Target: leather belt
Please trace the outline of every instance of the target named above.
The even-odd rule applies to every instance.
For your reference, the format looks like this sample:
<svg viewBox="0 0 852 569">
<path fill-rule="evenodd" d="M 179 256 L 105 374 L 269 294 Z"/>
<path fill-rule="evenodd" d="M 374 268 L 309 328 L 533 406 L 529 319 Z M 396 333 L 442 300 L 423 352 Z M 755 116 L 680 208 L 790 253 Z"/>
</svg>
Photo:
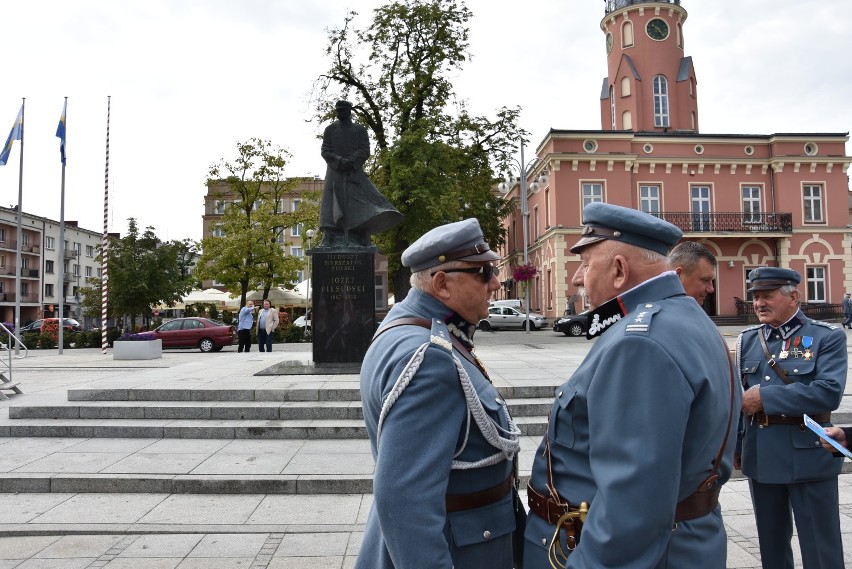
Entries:
<svg viewBox="0 0 852 569">
<path fill-rule="evenodd" d="M 530 510 L 545 520 L 552 525 L 556 525 L 561 517 L 570 512 L 578 512 L 580 507 L 574 506 L 567 502 L 559 503 L 551 497 L 543 495 L 538 492 L 529 484 L 527 486 L 527 499 Z M 577 520 L 580 525 L 583 524 Z"/>
<path fill-rule="evenodd" d="M 489 505 L 498 501 L 508 494 L 511 490 L 514 481 L 514 477 L 511 473 L 506 480 L 495 486 L 481 491 L 468 494 L 446 495 L 446 512 L 455 512 L 473 509 Z"/>
<path fill-rule="evenodd" d="M 804 426 L 804 416 L 771 415 L 766 415 L 764 411 L 759 411 L 752 418 L 762 426 L 774 425 L 777 424 Z M 813 414 L 812 417 L 817 423 L 825 423 L 830 422 L 832 416 L 830 412 Z"/>
</svg>

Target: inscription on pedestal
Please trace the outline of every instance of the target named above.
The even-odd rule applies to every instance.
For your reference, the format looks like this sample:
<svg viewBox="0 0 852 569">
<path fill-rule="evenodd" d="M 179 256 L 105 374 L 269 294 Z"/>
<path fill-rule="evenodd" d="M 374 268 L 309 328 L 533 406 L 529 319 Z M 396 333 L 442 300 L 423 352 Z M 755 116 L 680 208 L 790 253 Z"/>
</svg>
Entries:
<svg viewBox="0 0 852 569">
<path fill-rule="evenodd" d="M 313 359 L 315 363 L 345 363 L 362 362 L 375 329 L 375 284 L 373 252 L 367 251 L 352 252 L 332 251 L 326 252 L 317 250 L 313 252 L 312 288 L 313 310 L 312 318 L 313 338 Z"/>
</svg>

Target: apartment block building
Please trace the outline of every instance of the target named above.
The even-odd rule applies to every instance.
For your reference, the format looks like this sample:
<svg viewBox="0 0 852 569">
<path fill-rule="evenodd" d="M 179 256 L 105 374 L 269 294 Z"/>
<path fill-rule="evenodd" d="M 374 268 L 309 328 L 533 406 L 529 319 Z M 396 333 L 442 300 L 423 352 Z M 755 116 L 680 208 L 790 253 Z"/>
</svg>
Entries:
<svg viewBox="0 0 852 569">
<path fill-rule="evenodd" d="M 531 284 L 531 307 L 551 317 L 561 314 L 576 289 L 570 284 L 580 258 L 569 251 L 582 232 L 582 209 L 595 200 L 633 208 L 664 218 L 684 231 L 684 240 L 698 241 L 708 247 L 719 260 L 714 294 L 708 297 L 703 308 L 710 316 L 733 316 L 750 298 L 746 276 L 756 266 L 769 265 L 794 269 L 802 275 L 802 301 L 809 304 L 839 303 L 852 284 L 852 233 L 849 228 L 849 168 L 852 158 L 845 152 L 850 133 L 711 134 L 700 131 L 696 62 L 684 53 L 684 25 L 688 15 L 680 0 L 609 0 L 599 24 L 607 54 L 606 71 L 600 94 L 601 130 L 551 130 L 537 146 L 527 185 L 542 178 L 539 192 L 528 191 L 528 260 L 540 270 Z M 501 295 L 517 298 L 522 288 L 511 280 L 512 268 L 523 263 L 523 238 L 520 185 L 516 183 L 504 196 L 520 206 L 503 222 L 509 239 L 501 252 L 502 274 L 509 275 Z"/>
<path fill-rule="evenodd" d="M 99 318 L 85 318 L 81 311 L 79 289 L 86 286 L 86 279 L 101 276 L 101 268 L 96 259 L 96 249 L 102 238 L 101 233 L 80 228 L 76 221 L 65 221 L 64 243 L 60 243 L 60 225 L 58 221 L 23 212 L 21 219 L 20 264 L 18 260 L 18 213 L 16 209 L 0 207 L 0 320 L 7 323 L 14 322 L 15 305 L 20 304 L 20 324 L 41 318 L 58 316 L 60 303 L 62 303 L 63 316 L 77 319 L 86 328 L 99 325 Z M 64 276 L 60 283 L 60 266 L 64 268 Z"/>
</svg>

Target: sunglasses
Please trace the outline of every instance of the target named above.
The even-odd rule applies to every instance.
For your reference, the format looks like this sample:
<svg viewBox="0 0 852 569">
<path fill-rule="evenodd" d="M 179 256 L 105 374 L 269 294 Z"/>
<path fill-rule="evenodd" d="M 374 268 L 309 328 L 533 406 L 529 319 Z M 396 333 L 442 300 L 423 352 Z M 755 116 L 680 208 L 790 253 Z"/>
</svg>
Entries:
<svg viewBox="0 0 852 569">
<path fill-rule="evenodd" d="M 493 277 L 497 277 L 499 274 L 499 268 L 490 264 L 475 268 L 465 268 L 449 269 L 441 271 L 437 271 L 430 274 L 433 276 L 439 272 L 450 273 L 458 273 L 481 274 L 483 282 L 487 284 L 491 279 Z"/>
</svg>

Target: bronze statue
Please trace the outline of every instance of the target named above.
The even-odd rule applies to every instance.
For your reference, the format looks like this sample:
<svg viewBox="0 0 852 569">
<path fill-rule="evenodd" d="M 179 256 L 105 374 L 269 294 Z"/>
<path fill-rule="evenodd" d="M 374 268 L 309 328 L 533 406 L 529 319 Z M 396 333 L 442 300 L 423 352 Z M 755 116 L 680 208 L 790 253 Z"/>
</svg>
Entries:
<svg viewBox="0 0 852 569">
<path fill-rule="evenodd" d="M 320 212 L 320 228 L 324 236 L 320 248 L 365 248 L 371 245 L 370 235 L 384 231 L 399 223 L 403 216 L 375 187 L 364 172 L 363 166 L 370 154 L 369 138 L 366 128 L 353 122 L 351 117 L 352 105 L 347 101 L 338 101 L 335 106 L 338 119 L 328 126 L 324 131 L 321 155 L 327 164 L 327 168 Z"/>
</svg>

